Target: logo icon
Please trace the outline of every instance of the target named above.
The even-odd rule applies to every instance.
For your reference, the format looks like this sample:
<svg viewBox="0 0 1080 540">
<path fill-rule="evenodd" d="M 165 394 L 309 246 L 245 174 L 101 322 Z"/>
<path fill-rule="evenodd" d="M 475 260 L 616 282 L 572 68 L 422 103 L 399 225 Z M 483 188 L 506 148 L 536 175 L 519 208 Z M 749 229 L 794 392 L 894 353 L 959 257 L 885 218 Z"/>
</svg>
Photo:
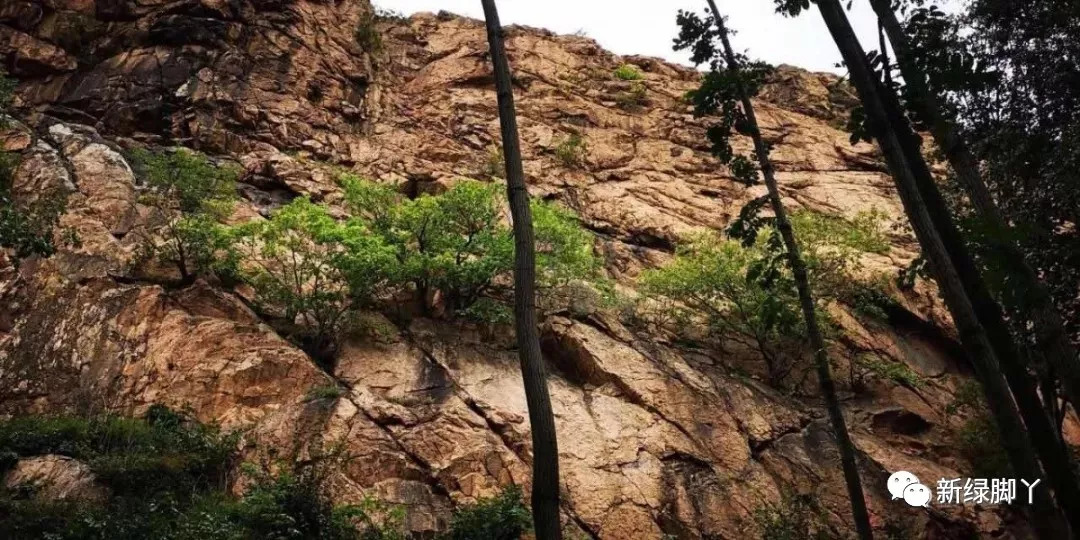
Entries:
<svg viewBox="0 0 1080 540">
<path fill-rule="evenodd" d="M 914 507 L 927 507 L 929 502 L 932 497 L 932 492 L 927 486 L 920 484 L 909 484 L 904 490 L 903 497 L 906 503 Z"/>
<path fill-rule="evenodd" d="M 893 500 L 898 499 L 903 499 L 906 486 L 914 484 L 920 484 L 919 479 L 913 474 L 907 471 L 897 471 L 890 476 L 887 482 L 887 488 L 892 496 Z"/>
</svg>

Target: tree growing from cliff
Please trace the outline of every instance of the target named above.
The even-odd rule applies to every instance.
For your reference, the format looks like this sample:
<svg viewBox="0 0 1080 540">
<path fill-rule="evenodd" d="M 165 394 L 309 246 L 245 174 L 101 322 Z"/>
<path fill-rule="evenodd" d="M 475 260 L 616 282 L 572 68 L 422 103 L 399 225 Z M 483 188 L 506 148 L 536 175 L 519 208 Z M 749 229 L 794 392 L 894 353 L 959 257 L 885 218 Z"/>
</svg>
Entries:
<svg viewBox="0 0 1080 540">
<path fill-rule="evenodd" d="M 504 296 L 513 271 L 514 251 L 513 234 L 507 225 L 504 205 L 498 201 L 498 185 L 463 179 L 443 193 L 436 195 L 425 194 L 413 199 L 406 199 L 389 187 L 347 175 L 341 178 L 347 206 L 354 216 L 362 221 L 396 251 L 398 269 L 395 273 L 398 285 L 411 285 L 427 311 L 431 311 L 430 301 L 436 292 L 440 293 L 443 308 L 449 313 L 469 312 L 482 298 L 498 299 Z M 530 201 L 537 247 L 536 256 L 538 290 L 545 299 L 553 299 L 570 283 L 591 278 L 597 269 L 597 261 L 593 253 L 592 238 L 570 211 L 545 201 Z"/>
<path fill-rule="evenodd" d="M 323 207 L 302 196 L 274 212 L 270 219 L 249 222 L 227 231 L 240 258 L 239 273 L 256 290 L 256 301 L 262 309 L 279 317 L 284 323 L 286 332 L 323 366 L 330 367 L 337 348 L 337 338 L 346 314 L 351 310 L 369 304 L 382 287 L 395 280 L 399 268 L 394 250 L 357 218 L 339 222 Z"/>
<path fill-rule="evenodd" d="M 139 201 L 151 207 L 157 228 L 156 234 L 146 234 L 141 243 L 144 258 L 156 258 L 162 263 L 175 266 L 180 275 L 180 284 L 188 284 L 200 275 L 218 274 L 224 277 L 232 277 L 234 257 L 228 256 L 229 238 L 218 223 L 231 212 L 236 191 L 236 171 L 230 167 L 218 167 L 202 155 L 186 149 L 178 149 L 156 152 L 140 149 L 132 153 L 132 161 L 148 188 Z"/>
<path fill-rule="evenodd" d="M 679 12 L 681 32 L 676 42 L 676 49 L 693 48 L 695 60 L 709 59 L 712 69 L 695 98 L 699 114 L 723 111 L 726 124 L 710 129 L 709 135 L 715 145 L 725 150 L 718 155 L 731 163 L 733 156 L 725 139 L 731 136 L 732 128 L 750 136 L 754 144 L 754 152 L 768 191 L 768 199 L 774 214 L 774 226 L 783 244 L 787 265 L 793 276 L 808 337 L 813 351 L 819 382 L 839 450 L 856 529 L 861 539 L 872 539 L 872 531 L 863 493 L 854 446 L 850 439 L 830 370 L 830 364 L 816 306 L 810 286 L 807 268 L 781 198 L 767 144 L 762 136 L 751 99 L 761 86 L 760 68 L 747 71 L 741 67 L 746 61 L 737 57 L 731 45 L 724 19 L 713 0 L 707 0 L 713 19 L 711 25 L 692 13 Z M 756 180 L 757 173 L 746 165 L 747 160 L 742 164 L 748 180 Z M 720 39 L 722 50 L 715 50 L 715 37 Z M 775 267 L 762 270 L 775 273 Z"/>
<path fill-rule="evenodd" d="M 677 331 L 695 327 L 693 321 L 703 321 L 709 335 L 724 341 L 732 341 L 758 353 L 766 363 L 770 384 L 782 387 L 791 382 L 797 390 L 803 380 L 788 381 L 797 365 L 801 346 L 808 339 L 794 275 L 782 262 L 786 255 L 781 238 L 774 228 L 768 227 L 751 241 L 741 238 L 722 239 L 713 233 L 699 236 L 680 246 L 674 261 L 660 268 L 644 272 L 639 283 L 650 300 L 643 312 L 647 319 L 670 324 Z M 878 214 L 867 213 L 853 220 L 819 214 L 811 211 L 799 211 L 790 216 L 794 232 L 799 239 L 810 285 L 816 290 L 815 307 L 826 335 L 832 335 L 833 324 L 825 309 L 828 302 L 851 302 L 874 286 L 855 276 L 861 269 L 860 258 L 867 252 L 881 253 L 887 249 Z"/>
<path fill-rule="evenodd" d="M 482 0 L 495 81 L 506 170 L 507 190 L 511 210 L 515 245 L 514 286 L 515 303 L 514 308 L 515 330 L 531 428 L 533 452 L 532 507 L 536 532 L 538 540 L 559 540 L 562 536 L 560 521 L 559 457 L 554 419 L 548 389 L 546 372 L 539 342 L 535 304 L 536 266 L 535 243 L 530 203 L 523 170 L 509 64 L 503 40 L 503 32 L 494 0 Z"/>
<path fill-rule="evenodd" d="M 816 4 L 849 69 L 867 118 L 867 127 L 881 148 L 913 228 L 960 334 L 962 342 L 974 366 L 1000 430 L 1004 433 L 1017 434 L 1004 440 L 1014 468 L 1020 476 L 1044 477 L 1040 465 L 1041 460 L 1059 501 L 1073 520 L 1080 519 L 1080 499 L 1069 457 L 1057 438 L 1025 366 L 1021 361 L 1000 308 L 991 296 L 954 223 L 922 154 L 919 141 L 904 115 L 894 90 L 884 85 L 873 71 L 840 3 L 836 0 L 817 0 Z M 1062 537 L 1068 528 L 1048 493 L 1036 493 L 1034 525 L 1041 538 Z M 780 12 L 795 15 L 810 7 L 810 0 L 776 0 Z"/>
</svg>

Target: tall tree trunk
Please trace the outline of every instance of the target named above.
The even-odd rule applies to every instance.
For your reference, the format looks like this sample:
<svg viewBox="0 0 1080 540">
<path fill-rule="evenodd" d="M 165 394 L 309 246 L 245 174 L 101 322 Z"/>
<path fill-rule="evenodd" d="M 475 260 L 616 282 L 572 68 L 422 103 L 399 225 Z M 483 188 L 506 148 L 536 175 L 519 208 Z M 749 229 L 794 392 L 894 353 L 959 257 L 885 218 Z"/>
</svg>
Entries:
<svg viewBox="0 0 1080 540">
<path fill-rule="evenodd" d="M 768 192 L 770 202 L 775 215 L 776 225 L 783 239 L 787 253 L 787 259 L 795 280 L 810 343 L 813 350 L 818 378 L 838 447 L 855 525 L 859 538 L 863 540 L 872 540 L 873 535 L 865 500 L 854 446 L 850 438 L 830 370 L 830 362 L 818 321 L 806 267 L 780 195 L 773 165 L 769 156 L 769 149 L 762 136 L 750 96 L 739 76 L 740 68 L 729 38 L 729 34 L 722 16 L 713 0 L 708 0 L 724 49 L 724 55 L 729 71 L 735 75 L 740 100 Z"/>
<path fill-rule="evenodd" d="M 1080 534 L 1080 485 L 1077 481 L 1072 458 L 1058 436 L 1058 431 L 1038 395 L 1036 382 L 1018 349 L 1000 306 L 991 294 L 967 248 L 966 242 L 952 220 L 951 214 L 921 151 L 921 141 L 909 123 L 894 91 L 883 87 L 876 78 L 872 81 L 880 91 L 879 95 L 891 130 L 896 134 L 921 197 L 928 210 L 932 223 L 942 241 L 972 305 L 977 320 L 984 330 L 1028 430 L 1034 448 L 1048 477 L 1048 481 L 1074 530 Z"/>
<path fill-rule="evenodd" d="M 937 146 L 942 150 L 982 221 L 990 228 L 990 246 L 1015 280 L 1008 282 L 1013 294 L 1021 300 L 1022 315 L 1033 323 L 1039 350 L 1062 379 L 1066 400 L 1080 407 L 1080 363 L 1064 329 L 1063 323 L 1049 293 L 1013 239 L 1013 232 L 994 201 L 981 176 L 978 161 L 959 133 L 954 122 L 947 117 L 938 98 L 930 90 L 927 77 L 916 63 L 906 34 L 888 0 L 870 0 L 893 49 L 905 81 L 915 99 L 917 111 L 928 124 Z"/>
<path fill-rule="evenodd" d="M 560 540 L 559 464 L 555 425 L 547 383 L 547 377 L 539 343 L 535 304 L 535 256 L 534 235 L 528 194 L 523 171 L 510 71 L 503 40 L 503 32 L 494 0 L 482 0 L 496 87 L 509 199 L 515 244 L 514 291 L 515 295 L 514 314 L 519 356 L 529 413 L 533 448 L 532 508 L 536 535 L 539 540 Z"/>
<path fill-rule="evenodd" d="M 937 218 L 948 217 L 933 214 L 940 213 L 940 193 L 925 190 L 925 178 L 920 178 L 926 166 L 921 156 L 912 152 L 914 135 L 900 125 L 877 78 L 870 68 L 863 50 L 850 26 L 845 13 L 837 0 L 817 0 L 819 10 L 851 73 L 851 79 L 866 110 L 870 128 L 884 155 L 910 221 L 956 325 L 965 349 L 975 368 L 1015 471 L 1023 478 L 1044 478 L 1031 439 L 1024 436 L 1025 426 L 1014 404 L 1010 390 L 999 372 L 997 349 L 978 316 L 962 275 L 974 268 L 957 268 L 954 258 L 946 246 L 955 247 L 956 237 L 943 239 Z M 1065 538 L 1068 530 L 1048 493 L 1036 490 L 1035 517 L 1033 524 L 1041 539 Z M 951 231 L 946 229 L 945 234 L 956 233 L 954 226 Z"/>
</svg>

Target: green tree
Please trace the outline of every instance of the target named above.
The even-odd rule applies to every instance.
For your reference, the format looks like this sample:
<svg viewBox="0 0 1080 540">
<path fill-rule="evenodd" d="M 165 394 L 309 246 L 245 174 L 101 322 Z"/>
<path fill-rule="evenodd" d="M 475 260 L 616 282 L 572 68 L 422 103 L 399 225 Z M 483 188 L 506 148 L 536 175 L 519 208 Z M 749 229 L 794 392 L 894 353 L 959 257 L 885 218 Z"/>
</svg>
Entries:
<svg viewBox="0 0 1080 540">
<path fill-rule="evenodd" d="M 389 187 L 347 175 L 342 179 L 346 203 L 352 214 L 365 223 L 395 249 L 400 271 L 394 273 L 399 283 L 412 285 L 428 311 L 432 307 L 426 302 L 439 291 L 448 312 L 467 312 L 482 299 L 502 296 L 513 269 L 513 237 L 495 185 L 464 179 L 440 195 L 425 194 L 413 199 L 405 199 Z M 590 278 L 597 271 L 597 261 L 593 253 L 591 235 L 582 228 L 572 213 L 552 203 L 534 200 L 531 204 L 537 247 L 536 255 L 538 288 L 543 298 L 556 297 L 569 282 Z"/>
<path fill-rule="evenodd" d="M 140 200 L 154 210 L 152 216 L 157 228 L 156 233 L 147 233 L 142 240 L 143 255 L 147 257 L 155 257 L 163 263 L 175 266 L 179 272 L 182 284 L 189 283 L 199 276 L 214 273 L 227 278 L 234 277 L 234 258 L 229 255 L 230 239 L 218 222 L 231 212 L 235 198 L 237 171 L 230 167 L 217 167 L 203 155 L 184 149 L 153 152 L 140 149 L 131 154 L 137 171 L 147 184 L 147 191 Z"/>
<path fill-rule="evenodd" d="M 332 217 L 326 208 L 302 196 L 274 212 L 269 220 L 252 221 L 231 229 L 229 234 L 241 259 L 240 273 L 256 290 L 258 305 L 282 318 L 288 332 L 319 362 L 328 366 L 336 351 L 336 340 L 345 316 L 351 309 L 367 305 L 386 283 L 393 281 L 397 263 L 393 249 L 359 220 L 354 219 L 341 222 Z"/>
<path fill-rule="evenodd" d="M 667 265 L 643 273 L 639 282 L 644 293 L 659 302 L 659 306 L 645 314 L 648 318 L 664 323 L 671 322 L 676 329 L 694 328 L 694 321 L 703 322 L 709 334 L 723 340 L 731 340 L 757 352 L 765 361 L 771 385 L 784 386 L 801 354 L 802 346 L 808 338 L 800 308 L 798 290 L 793 274 L 784 262 L 786 255 L 779 233 L 770 225 L 750 243 L 738 238 L 723 239 L 713 234 L 700 235 L 679 246 L 675 259 Z M 862 269 L 860 259 L 866 252 L 879 252 L 885 246 L 878 213 L 867 213 L 850 220 L 803 210 L 791 213 L 790 220 L 801 247 L 810 286 L 815 290 L 815 310 L 826 338 L 836 332 L 825 307 L 832 302 L 854 303 L 875 285 L 858 276 Z"/>
<path fill-rule="evenodd" d="M 514 267 L 514 316 L 518 350 L 530 419 L 533 453 L 532 510 L 538 540 L 561 540 L 558 445 L 545 368 L 539 342 L 536 313 L 536 246 L 529 196 L 523 170 L 509 64 L 503 41 L 503 32 L 494 0 L 482 0 L 490 52 L 493 67 L 506 169 L 507 189 L 513 225 L 515 262 Z"/>
</svg>

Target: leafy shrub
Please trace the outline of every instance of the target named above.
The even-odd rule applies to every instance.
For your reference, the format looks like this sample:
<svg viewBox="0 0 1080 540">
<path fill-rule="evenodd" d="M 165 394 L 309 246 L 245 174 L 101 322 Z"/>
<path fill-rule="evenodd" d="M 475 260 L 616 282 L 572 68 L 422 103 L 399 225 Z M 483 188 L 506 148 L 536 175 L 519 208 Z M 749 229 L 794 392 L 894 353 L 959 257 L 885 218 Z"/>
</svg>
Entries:
<svg viewBox="0 0 1080 540">
<path fill-rule="evenodd" d="M 131 153 L 132 162 L 137 172 L 147 185 L 147 191 L 141 198 L 141 202 L 151 207 L 159 227 L 157 235 L 146 235 L 142 240 L 142 252 L 145 258 L 156 257 L 160 262 L 176 266 L 183 282 L 189 282 L 199 275 L 215 274 L 222 278 L 231 279 L 235 277 L 235 258 L 228 255 L 231 248 L 230 238 L 219 223 L 231 211 L 235 197 L 237 171 L 232 167 L 217 167 L 203 155 L 184 149 L 159 152 L 152 152 L 140 149 Z"/>
<path fill-rule="evenodd" d="M 560 162 L 565 166 L 569 168 L 579 168 L 584 166 L 587 153 L 587 146 L 582 136 L 576 133 L 572 133 L 560 142 L 555 149 L 555 155 Z"/>
<path fill-rule="evenodd" d="M 972 465 L 971 473 L 974 477 L 989 478 L 998 478 L 1011 477 L 1011 463 L 1001 440 L 1001 436 L 996 423 L 990 412 L 980 386 L 974 381 L 967 381 L 958 388 L 951 403 L 946 408 L 947 415 L 960 419 L 960 425 L 951 432 L 954 440 L 953 448 Z"/>
<path fill-rule="evenodd" d="M 502 186 L 468 180 L 460 182 L 441 195 L 423 195 L 413 200 L 404 200 L 390 188 L 346 176 L 343 180 L 348 205 L 354 216 L 363 221 L 396 251 L 396 269 L 393 273 L 398 283 L 411 285 L 421 299 L 426 298 L 435 291 L 440 291 L 449 312 L 468 311 L 481 300 L 505 297 L 511 280 L 514 254 L 513 238 L 501 200 Z M 532 210 L 536 249 L 538 282 L 542 293 L 556 291 L 572 280 L 591 277 L 596 272 L 597 262 L 593 254 L 591 235 L 582 228 L 572 213 L 550 203 L 533 201 Z M 491 309 L 479 308 L 473 312 L 493 313 Z"/>
<path fill-rule="evenodd" d="M 56 251 L 54 232 L 66 207 L 66 195 L 62 193 L 44 193 L 31 203 L 23 203 L 16 201 L 11 191 L 18 162 L 17 154 L 0 151 L 0 248 L 10 249 L 16 261 L 33 255 L 50 256 Z M 76 244 L 78 240 L 69 231 L 66 242 Z"/>
<path fill-rule="evenodd" d="M 757 509 L 754 513 L 754 520 L 761 533 L 762 540 L 809 540 L 814 539 L 825 540 L 833 537 L 821 523 L 821 510 L 814 499 L 808 495 L 785 496 L 778 505 L 768 505 Z"/>
<path fill-rule="evenodd" d="M 908 366 L 904 363 L 899 361 L 893 361 L 870 354 L 862 354 L 855 357 L 853 368 L 857 368 L 865 372 L 855 377 L 863 379 L 867 373 L 911 388 L 917 388 L 923 384 L 922 379 Z"/>
<path fill-rule="evenodd" d="M 61 193 L 43 193 L 32 203 L 27 204 L 17 202 L 12 193 L 12 185 L 19 160 L 16 154 L 0 151 L 0 248 L 10 249 L 17 263 L 21 259 L 34 255 L 49 256 L 55 252 L 54 231 L 66 206 L 66 196 Z M 0 66 L 0 129 L 7 127 L 9 122 L 9 107 L 17 81 L 8 77 L 5 69 Z M 77 239 L 69 231 L 67 241 L 73 244 L 77 243 Z"/>
<path fill-rule="evenodd" d="M 643 78 L 641 72 L 635 66 L 628 64 L 622 64 L 614 72 L 614 76 L 618 79 L 626 81 L 636 81 Z"/>
<path fill-rule="evenodd" d="M 803 336 L 804 330 L 796 296 L 789 285 L 768 287 L 749 276 L 753 265 L 761 259 L 763 252 L 760 248 L 746 248 L 734 241 L 720 239 L 712 235 L 704 235 L 680 247 L 675 260 L 664 268 L 645 272 L 641 277 L 642 291 L 664 301 L 661 315 L 671 315 L 677 328 L 684 328 L 696 322 L 704 324 L 709 332 L 735 341 L 760 353 L 767 366 L 770 381 L 777 385 L 790 373 L 794 360 L 791 354 L 793 336 Z"/>
<path fill-rule="evenodd" d="M 890 244 L 883 228 L 884 214 L 874 208 L 869 211 L 861 212 L 851 219 L 808 210 L 802 210 L 791 213 L 792 227 L 800 233 L 800 241 L 813 246 L 823 245 L 840 246 L 867 253 L 883 254 L 889 252 Z"/>
<path fill-rule="evenodd" d="M 510 486 L 496 497 L 481 500 L 474 504 L 461 507 L 455 511 L 451 521 L 449 531 L 443 536 L 443 540 L 517 540 L 525 532 L 530 530 L 532 526 L 531 512 L 524 504 L 521 489 L 517 486 Z"/>
<path fill-rule="evenodd" d="M 357 42 L 365 52 L 374 53 L 378 53 L 382 51 L 384 46 L 381 35 L 376 27 L 376 23 L 380 14 L 365 14 L 358 23 L 354 35 Z"/>
<path fill-rule="evenodd" d="M 119 493 L 145 493 L 153 490 L 204 487 L 221 484 L 228 468 L 237 440 L 237 435 L 220 433 L 215 427 L 202 425 L 156 404 L 142 419 L 107 416 L 94 418 L 58 417 L 20 417 L 0 423 L 0 450 L 23 456 L 46 454 L 61 454 L 86 461 L 103 482 Z"/>
<path fill-rule="evenodd" d="M 344 391 L 338 384 L 329 384 L 315 387 L 308 391 L 305 397 L 305 401 L 332 400 L 336 400 L 344 395 Z"/>
<path fill-rule="evenodd" d="M 635 81 L 630 85 L 629 89 L 618 94 L 615 99 L 617 106 L 625 110 L 632 111 L 637 110 L 647 102 L 647 88 L 641 81 Z"/>
<path fill-rule="evenodd" d="M 388 187 L 345 175 L 342 180 L 350 218 L 336 219 L 327 208 L 302 197 L 277 210 L 267 221 L 255 221 L 227 229 L 227 237 L 239 276 L 254 287 L 257 303 L 264 312 L 280 318 L 282 329 L 322 364 L 328 366 L 336 349 L 336 341 L 351 314 L 407 291 L 422 301 L 425 311 L 434 311 L 430 300 L 438 292 L 447 313 L 462 313 L 483 318 L 496 316 L 499 312 L 488 303 L 508 299 L 514 258 L 513 238 L 501 200 L 501 186 L 463 180 L 444 193 L 407 199 Z M 532 204 L 540 292 L 550 298 L 572 281 L 592 277 L 598 266 L 592 250 L 592 239 L 569 211 L 543 201 Z"/>
<path fill-rule="evenodd" d="M 345 315 L 350 309 L 368 304 L 381 286 L 392 280 L 396 262 L 393 249 L 358 220 L 337 221 L 326 208 L 302 197 L 278 209 L 268 220 L 251 222 L 232 228 L 229 232 L 241 261 L 239 273 L 256 290 L 256 302 L 265 309 L 282 317 L 290 334 L 319 362 L 328 362 L 336 346 L 335 340 Z"/>
<path fill-rule="evenodd" d="M 494 179 L 505 177 L 505 158 L 501 146 L 492 145 L 488 148 L 485 165 L 483 173 L 486 177 Z"/>
<path fill-rule="evenodd" d="M 144 540 L 149 538 L 167 540 L 404 540 L 401 510 L 368 499 L 362 505 L 335 507 L 322 491 L 322 469 L 312 466 L 270 474 L 246 465 L 243 469 L 253 482 L 243 497 L 236 499 L 227 494 L 225 480 L 236 449 L 237 437 L 200 424 L 163 407 L 155 406 L 141 419 L 105 417 L 95 419 L 26 417 L 0 423 L 0 454 L 34 455 L 42 453 L 60 453 L 86 460 L 99 479 L 112 490 L 104 502 L 78 501 L 47 501 L 33 498 L 33 489 L 15 490 L 0 488 L 0 537 L 15 540 Z"/>
<path fill-rule="evenodd" d="M 273 475 L 248 467 L 245 472 L 254 479 L 255 483 L 238 504 L 229 513 L 232 520 L 239 524 L 249 538 L 284 540 L 298 539 L 343 540 L 404 540 L 403 526 L 404 512 L 399 508 L 392 508 L 369 498 L 359 505 L 335 506 L 322 490 L 323 479 L 317 466 L 302 468 L 297 471 L 285 470 Z"/>
<path fill-rule="evenodd" d="M 6 127 L 8 119 L 7 116 L 9 113 L 8 109 L 16 86 L 16 81 L 8 77 L 5 69 L 0 65 L 0 128 Z"/>
<path fill-rule="evenodd" d="M 744 215 L 740 242 L 709 234 L 696 237 L 679 247 L 676 258 L 665 267 L 643 273 L 641 278 L 642 292 L 655 301 L 645 317 L 681 332 L 703 326 L 708 335 L 740 344 L 760 354 L 766 364 L 770 382 L 778 386 L 790 374 L 800 356 L 805 330 L 794 280 L 787 265 L 786 252 L 770 222 L 750 222 Z M 850 221 L 802 211 L 793 213 L 792 223 L 799 241 L 826 335 L 832 332 L 831 319 L 824 307 L 829 302 L 849 297 L 865 286 L 853 277 L 859 267 L 860 256 L 868 250 L 880 248 L 875 233 L 878 217 Z"/>
</svg>

